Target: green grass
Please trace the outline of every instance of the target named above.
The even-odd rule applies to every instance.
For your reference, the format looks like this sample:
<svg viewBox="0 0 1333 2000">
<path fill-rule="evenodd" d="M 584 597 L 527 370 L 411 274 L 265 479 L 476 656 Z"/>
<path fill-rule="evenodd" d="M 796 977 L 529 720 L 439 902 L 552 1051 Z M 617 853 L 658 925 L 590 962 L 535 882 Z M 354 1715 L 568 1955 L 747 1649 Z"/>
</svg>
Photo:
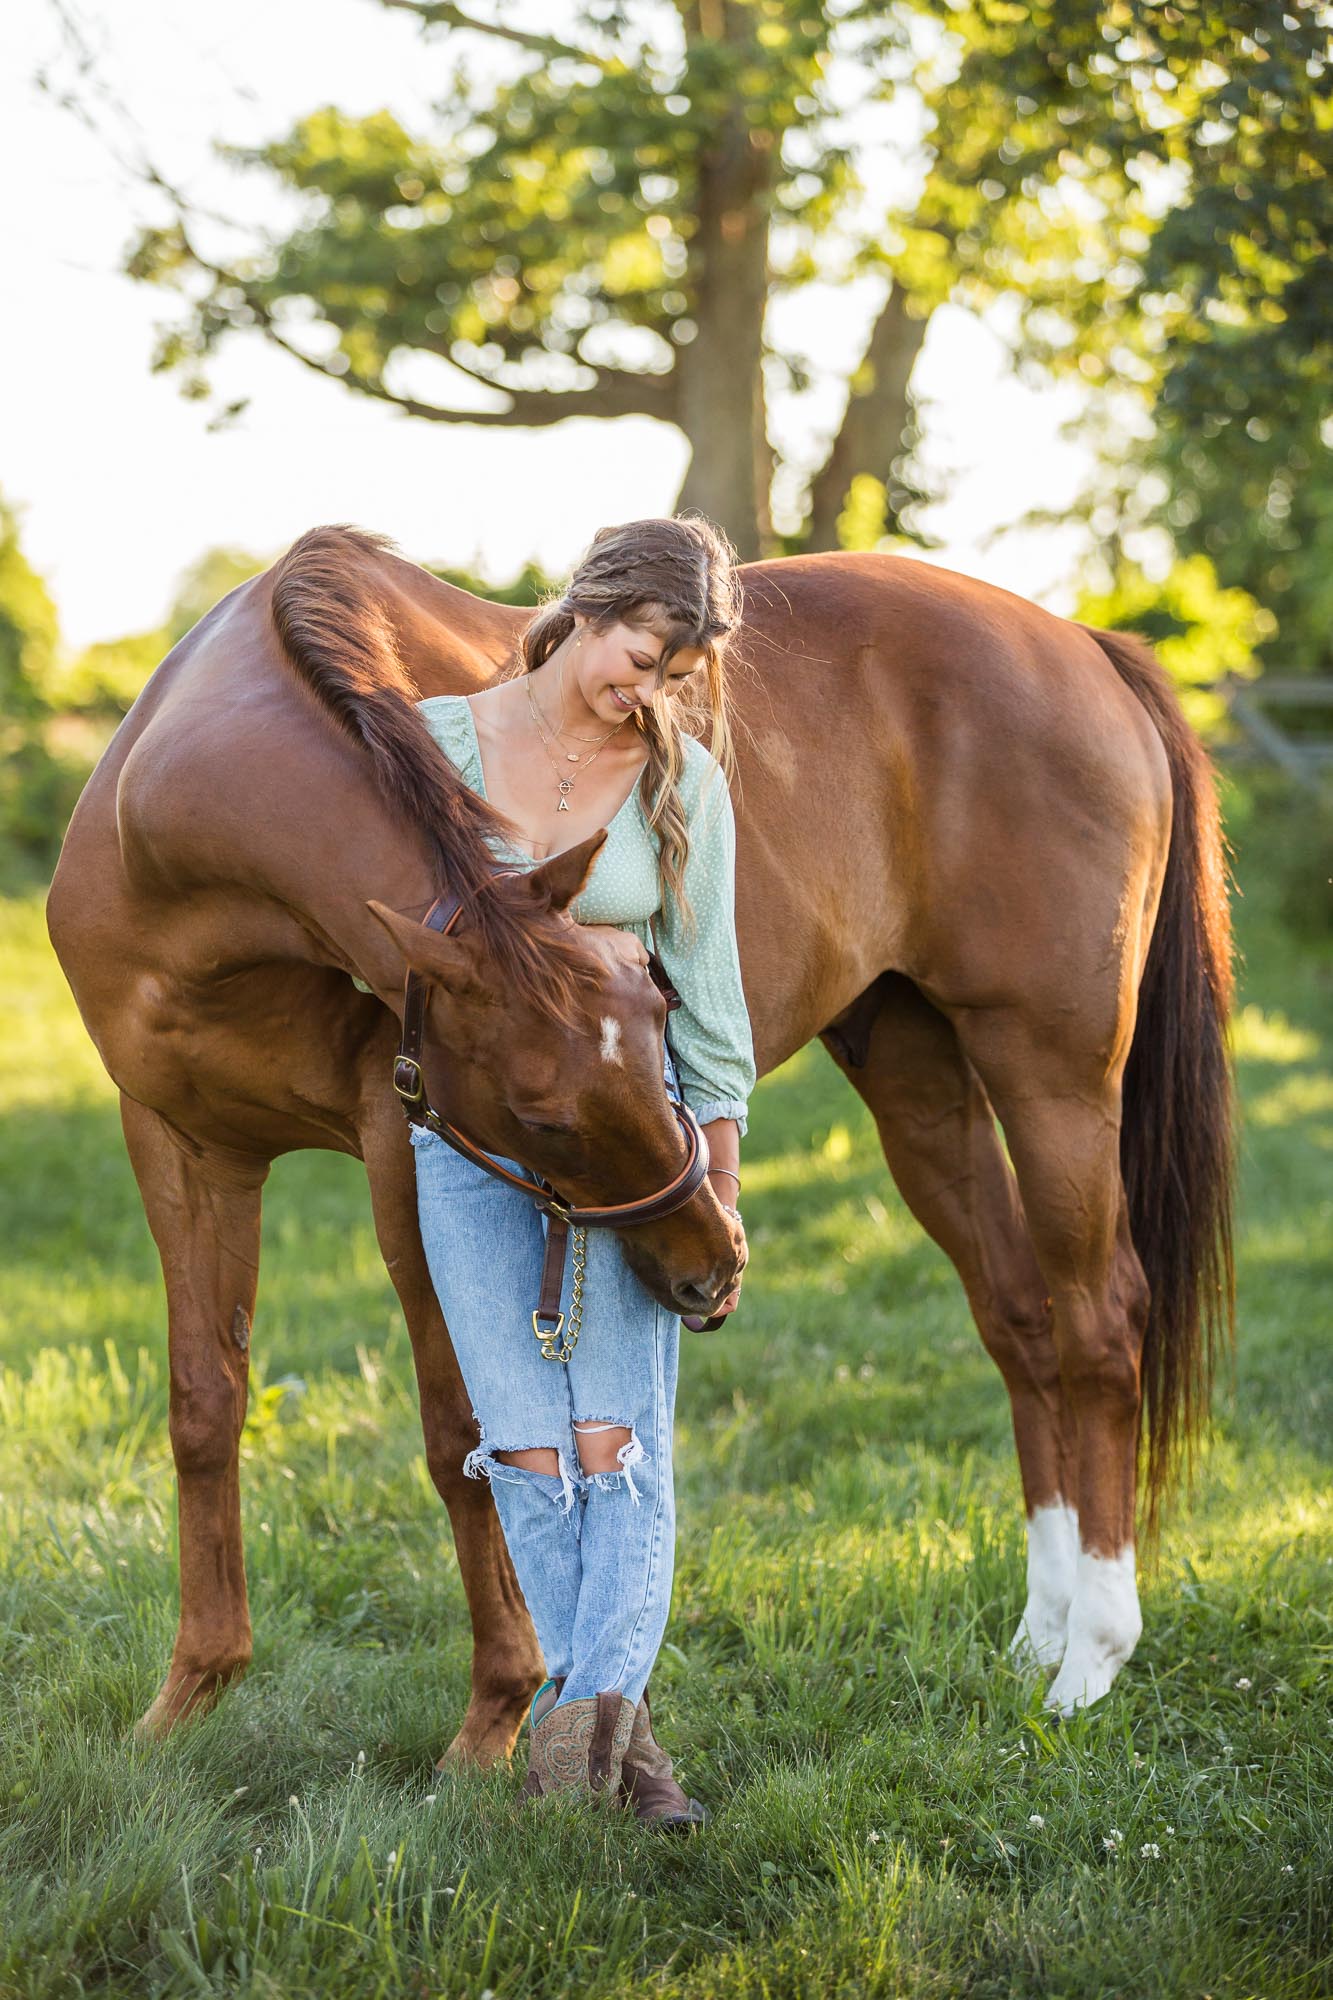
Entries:
<svg viewBox="0 0 1333 2000">
<path fill-rule="evenodd" d="M 47 952 L 35 895 L 0 904 L 0 949 L 17 975 L 0 1073 L 0 1165 L 7 1241 L 0 1343 L 0 1995 L 708 1996 L 1323 1995 L 1333 1988 L 1330 1874 L 1333 1367 L 1326 1338 L 1333 1283 L 1333 954 L 1280 929 L 1262 813 L 1235 799 L 1247 965 L 1237 1043 L 1246 1108 L 1239 1348 L 1192 1509 L 1175 1517 L 1145 1586 L 1146 1635 L 1109 1700 L 1068 1725 L 1052 1725 L 1002 1652 L 1022 1605 L 1022 1534 L 1006 1398 L 973 1332 L 954 1274 L 904 1214 L 879 1163 L 869 1118 L 819 1050 L 807 1050 L 759 1089 L 745 1156 L 753 1264 L 735 1329 L 685 1346 L 679 1431 L 681 1523 L 674 1620 L 653 1682 L 662 1733 L 717 1816 L 703 1837 L 668 1845 L 619 1820 L 517 1806 L 515 1773 L 437 1779 L 432 1767 L 466 1700 L 469 1636 L 445 1518 L 424 1471 L 404 1329 L 375 1248 L 359 1169 L 331 1156 L 284 1159 L 270 1181 L 244 1488 L 256 1662 L 214 1715 L 158 1749 L 134 1747 L 126 1733 L 157 1687 L 175 1621 L 174 1521 L 160 1281 L 106 1081 Z"/>
</svg>

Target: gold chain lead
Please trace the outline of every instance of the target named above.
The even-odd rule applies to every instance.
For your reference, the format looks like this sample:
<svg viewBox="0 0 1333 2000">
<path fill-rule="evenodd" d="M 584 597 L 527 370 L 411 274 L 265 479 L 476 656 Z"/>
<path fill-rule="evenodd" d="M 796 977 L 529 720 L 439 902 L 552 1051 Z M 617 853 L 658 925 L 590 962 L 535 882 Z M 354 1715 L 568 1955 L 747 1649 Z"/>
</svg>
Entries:
<svg viewBox="0 0 1333 2000">
<path fill-rule="evenodd" d="M 538 1326 L 534 1312 L 534 1332 L 538 1340 L 543 1358 L 567 1364 L 572 1355 L 582 1331 L 584 1278 L 586 1259 L 586 1228 L 575 1225 L 571 1231 L 571 1253 L 573 1272 L 568 1330 L 559 1349 L 555 1345 L 565 1323 L 563 1314 L 553 1330 L 544 1333 Z"/>
</svg>

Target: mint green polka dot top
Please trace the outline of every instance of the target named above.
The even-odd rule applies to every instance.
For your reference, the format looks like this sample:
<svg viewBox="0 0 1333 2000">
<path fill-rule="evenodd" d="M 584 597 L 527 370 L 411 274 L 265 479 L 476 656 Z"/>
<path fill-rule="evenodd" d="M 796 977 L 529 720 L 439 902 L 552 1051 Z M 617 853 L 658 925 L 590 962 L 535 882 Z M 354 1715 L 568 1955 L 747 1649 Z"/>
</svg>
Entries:
<svg viewBox="0 0 1333 2000">
<path fill-rule="evenodd" d="M 658 842 L 643 813 L 637 775 L 631 793 L 608 824 L 608 835 L 584 888 L 569 909 L 576 922 L 614 926 L 633 933 L 648 950 L 655 950 L 682 1001 L 669 1015 L 668 1036 L 676 1058 L 683 1097 L 702 1125 L 722 1117 L 735 1119 L 742 1134 L 747 1130 L 747 1104 L 756 1080 L 751 1025 L 743 990 L 735 931 L 735 827 L 731 799 L 718 762 L 699 740 L 687 736 L 680 788 L 690 837 L 683 881 L 698 927 L 687 943 L 674 896 L 663 901 L 658 865 Z M 432 736 L 468 784 L 485 799 L 485 781 L 473 713 L 465 695 L 443 695 L 417 703 Z M 508 865 L 536 867 L 535 858 L 498 835 L 489 839 L 494 853 Z"/>
</svg>

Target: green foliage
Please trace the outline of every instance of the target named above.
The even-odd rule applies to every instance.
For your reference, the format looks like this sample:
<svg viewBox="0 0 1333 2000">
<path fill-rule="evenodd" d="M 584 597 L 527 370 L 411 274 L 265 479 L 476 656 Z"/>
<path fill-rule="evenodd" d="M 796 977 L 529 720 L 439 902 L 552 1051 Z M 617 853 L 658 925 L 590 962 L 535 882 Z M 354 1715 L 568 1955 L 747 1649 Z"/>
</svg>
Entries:
<svg viewBox="0 0 1333 2000">
<path fill-rule="evenodd" d="M 430 564 L 426 565 L 438 578 L 476 596 L 495 602 L 519 607 L 536 606 L 561 581 L 530 560 L 524 563 L 508 583 L 495 583 L 477 573 L 461 567 Z"/>
<path fill-rule="evenodd" d="M 269 566 L 269 559 L 235 547 L 210 548 L 178 578 L 163 627 L 91 645 L 60 669 L 52 682 L 53 701 L 62 711 L 119 717 L 126 713 L 163 657 L 231 590 Z"/>
<path fill-rule="evenodd" d="M 1006 1398 L 972 1328 L 956 1278 L 889 1188 L 871 1118 L 818 1049 L 805 1050 L 759 1087 L 746 1152 L 752 1263 L 735 1325 L 683 1346 L 678 1429 L 681 1497 L 676 1602 L 652 1691 L 661 1733 L 716 1816 L 702 1837 L 668 1843 L 613 1818 L 519 1806 L 516 1772 L 445 1776 L 432 1768 L 468 1697 L 464 1593 L 423 1457 L 409 1353 L 355 1162 L 313 1153 L 279 1160 L 267 1191 L 255 1407 L 241 1450 L 256 1663 L 212 1717 L 155 1749 L 130 1740 L 169 1651 L 176 1599 L 161 1280 L 105 1079 L 45 946 L 39 900 L 0 906 L 0 942 L 21 999 L 0 1064 L 0 1178 L 13 1241 L 0 1332 L 0 1647 L 8 1704 L 0 1744 L 0 1991 L 36 2000 L 94 1991 L 113 2000 L 494 1996 L 505 2000 L 1099 2000 L 1126 1993 L 1166 2000 L 1318 2000 L 1333 1980 L 1327 1676 L 1332 1374 L 1324 1324 L 1333 1271 L 1330 947 L 1296 949 L 1276 917 L 1271 871 L 1291 832 L 1259 797 L 1227 793 L 1239 853 L 1244 984 L 1235 1036 L 1246 1111 L 1238 1364 L 1192 1510 L 1174 1523 L 1145 1589 L 1145 1638 L 1106 1704 L 1057 1727 L 1003 1653 L 1023 1596 L 1020 1502 Z"/>
<path fill-rule="evenodd" d="M 197 382 L 217 344 L 232 334 L 258 333 L 305 355 L 328 376 L 426 415 L 451 413 L 394 386 L 404 356 L 447 357 L 475 379 L 525 392 L 526 422 L 566 414 L 579 373 L 592 366 L 615 391 L 603 414 L 638 408 L 670 414 L 670 357 L 723 302 L 708 300 L 690 258 L 711 140 L 735 112 L 757 168 L 775 167 L 766 202 L 783 215 L 793 255 L 812 254 L 818 233 L 850 186 L 847 149 L 820 129 L 828 107 L 822 77 L 832 25 L 819 8 L 774 0 L 731 41 L 694 33 L 660 53 L 626 26 L 626 54 L 581 62 L 553 56 L 483 96 L 462 64 L 438 103 L 436 130 L 417 137 L 386 111 L 357 118 L 323 105 L 267 147 L 227 152 L 303 200 L 306 219 L 290 236 L 219 265 L 205 258 L 185 217 L 144 233 L 128 262 L 131 275 L 178 290 L 190 303 L 158 357 Z M 582 351 L 594 328 L 634 336 L 645 363 L 591 361 Z M 619 24 L 582 9 L 569 32 L 595 48 L 614 40 Z M 902 35 L 890 20 L 862 34 L 865 60 Z M 563 378 L 544 371 L 545 391 L 521 373 L 541 354 L 563 362 Z M 803 134 L 799 161 L 780 156 L 786 132 Z"/>
<path fill-rule="evenodd" d="M 16 512 L 0 497 L 0 716 L 6 725 L 32 723 L 47 710 L 46 687 L 55 659 L 58 636 L 57 614 L 48 590 L 21 550 Z"/>
<path fill-rule="evenodd" d="M 127 712 L 172 641 L 164 628 L 91 644 L 60 670 L 53 683 L 53 698 L 62 710 L 79 713 L 123 715 Z"/>
<path fill-rule="evenodd" d="M 21 551 L 16 513 L 0 498 L 0 847 L 24 860 L 50 864 L 83 780 L 77 763 L 53 747 L 50 689 L 57 654 L 58 620 L 50 594 Z"/>
<path fill-rule="evenodd" d="M 1242 585 L 1273 613 L 1272 631 L 1259 650 L 1264 661 L 1288 673 L 1333 673 L 1333 454 L 1328 447 L 1326 385 L 1294 386 L 1283 409 L 1245 415 L 1245 408 L 1209 412 L 1197 428 L 1172 416 L 1158 425 L 1147 462 L 1164 476 L 1168 497 L 1159 511 L 1179 548 L 1206 552 L 1224 582 Z"/>
<path fill-rule="evenodd" d="M 224 594 L 267 566 L 264 559 L 234 547 L 209 550 L 179 578 L 164 627 L 89 646 L 71 660 L 60 656 L 55 605 L 19 549 L 15 517 L 0 499 L 0 802 L 0 851 L 7 873 L 31 863 L 50 868 L 81 790 L 119 719 L 127 712 L 162 658 Z"/>
<path fill-rule="evenodd" d="M 837 528 L 839 548 L 852 551 L 871 551 L 881 546 L 888 532 L 888 492 L 885 482 L 867 473 L 855 475 L 847 491 L 844 511 L 838 518 Z"/>
<path fill-rule="evenodd" d="M 1250 779 L 1245 795 L 1246 817 L 1237 836 L 1244 840 L 1256 823 L 1263 843 L 1265 890 L 1277 917 L 1294 938 L 1326 952 L 1333 935 L 1333 791 L 1326 787 L 1319 795 L 1294 787 L 1275 773 L 1263 772 Z"/>
<path fill-rule="evenodd" d="M 962 0 L 949 17 L 962 59 L 934 88 L 937 154 L 925 196 L 901 238 L 904 276 L 928 298 L 955 290 L 978 305 L 1004 297 L 1018 309 L 1020 354 L 1046 371 L 1072 371 L 1111 399 L 1138 398 L 1152 418 L 1151 435 L 1136 445 L 1114 414 L 1104 431 L 1113 476 L 1088 501 L 1101 540 L 1152 523 L 1166 528 L 1183 554 L 1206 554 L 1224 585 L 1242 587 L 1276 615 L 1263 649 L 1287 670 L 1318 669 L 1333 659 L 1333 469 L 1324 422 L 1332 345 L 1326 295 L 1333 252 L 1333 186 L 1328 173 L 1333 91 L 1324 19 L 1280 0 L 1173 7 L 1128 0 L 1045 0 L 1035 7 Z"/>
<path fill-rule="evenodd" d="M 950 15 L 962 59 L 936 90 L 939 154 L 919 220 L 936 234 L 983 297 L 1007 290 L 1024 310 L 1032 349 L 1053 364 L 1063 357 L 1091 381 L 1124 371 L 1131 381 L 1157 378 L 1164 408 L 1194 423 L 1207 411 L 1244 418 L 1258 408 L 1276 415 L 1295 383 L 1314 380 L 1328 364 L 1331 334 L 1321 300 L 1333 233 L 1333 200 L 1325 168 L 1333 117 L 1326 31 L 1315 10 L 1291 11 L 1283 0 L 1173 7 L 1123 0 L 1045 0 L 1033 7 L 964 0 Z"/>
<path fill-rule="evenodd" d="M 1226 676 L 1251 677 L 1257 672 L 1256 648 L 1274 628 L 1274 618 L 1241 589 L 1220 589 L 1212 564 L 1201 554 L 1176 560 L 1162 579 L 1152 579 L 1138 566 L 1122 562 L 1110 591 L 1083 594 L 1075 616 L 1098 628 L 1134 630 L 1148 640 L 1172 676 L 1192 726 L 1205 734 L 1214 733 L 1226 714 L 1224 701 L 1208 689 Z"/>
<path fill-rule="evenodd" d="M 166 621 L 167 650 L 185 636 L 200 619 L 234 588 L 266 569 L 273 559 L 240 548 L 225 546 L 209 549 L 177 579 L 172 602 Z"/>
</svg>

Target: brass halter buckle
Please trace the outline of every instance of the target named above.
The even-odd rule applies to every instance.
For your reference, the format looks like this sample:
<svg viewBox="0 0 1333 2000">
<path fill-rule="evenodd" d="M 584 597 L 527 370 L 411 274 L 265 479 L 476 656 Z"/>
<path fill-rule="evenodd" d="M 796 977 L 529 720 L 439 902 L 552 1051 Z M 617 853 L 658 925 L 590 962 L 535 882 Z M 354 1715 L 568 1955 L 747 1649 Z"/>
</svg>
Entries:
<svg viewBox="0 0 1333 2000">
<path fill-rule="evenodd" d="M 393 1088 L 405 1105 L 416 1105 L 421 1103 L 425 1094 L 424 1074 L 420 1063 L 412 1057 L 400 1054 L 395 1059 L 393 1070 Z"/>
</svg>

